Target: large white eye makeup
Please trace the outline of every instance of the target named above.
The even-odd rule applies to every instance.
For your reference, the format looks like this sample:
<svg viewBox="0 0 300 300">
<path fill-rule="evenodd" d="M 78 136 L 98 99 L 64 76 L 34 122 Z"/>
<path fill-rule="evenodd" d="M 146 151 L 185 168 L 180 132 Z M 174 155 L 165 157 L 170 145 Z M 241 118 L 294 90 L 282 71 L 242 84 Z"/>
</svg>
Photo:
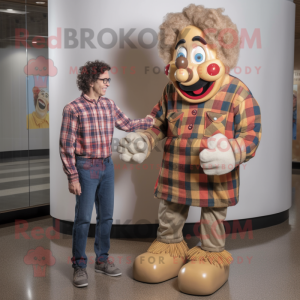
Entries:
<svg viewBox="0 0 300 300">
<path fill-rule="evenodd" d="M 198 46 L 194 48 L 191 53 L 191 58 L 192 62 L 196 64 L 200 64 L 204 62 L 205 62 L 206 58 L 206 54 L 203 48 L 199 46 Z"/>
<path fill-rule="evenodd" d="M 185 57 L 186 59 L 187 55 L 187 51 L 184 47 L 180 47 L 177 51 L 176 59 L 177 58 L 181 56 Z"/>
</svg>

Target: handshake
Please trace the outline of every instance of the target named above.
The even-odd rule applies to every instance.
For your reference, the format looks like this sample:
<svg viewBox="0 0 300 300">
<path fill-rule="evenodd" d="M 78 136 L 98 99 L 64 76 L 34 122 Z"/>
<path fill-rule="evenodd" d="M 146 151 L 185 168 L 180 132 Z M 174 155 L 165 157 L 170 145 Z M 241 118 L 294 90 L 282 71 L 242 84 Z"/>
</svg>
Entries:
<svg viewBox="0 0 300 300">
<path fill-rule="evenodd" d="M 148 147 L 147 138 L 137 133 L 134 132 L 130 132 L 126 137 L 121 139 L 117 150 L 120 155 L 120 159 L 125 162 L 135 164 L 140 164 L 146 159 L 148 152 Z"/>
<path fill-rule="evenodd" d="M 208 148 L 203 150 L 199 153 L 200 165 L 206 175 L 222 175 L 230 172 L 234 169 L 235 165 L 235 157 L 229 141 L 225 135 L 219 133 L 209 138 L 207 144 Z M 141 164 L 145 160 L 148 155 L 149 147 L 148 148 L 149 142 L 147 137 L 138 133 L 129 133 L 126 137 L 121 139 L 117 150 L 120 155 L 120 159 L 125 162 L 130 163 L 137 164 Z"/>
</svg>

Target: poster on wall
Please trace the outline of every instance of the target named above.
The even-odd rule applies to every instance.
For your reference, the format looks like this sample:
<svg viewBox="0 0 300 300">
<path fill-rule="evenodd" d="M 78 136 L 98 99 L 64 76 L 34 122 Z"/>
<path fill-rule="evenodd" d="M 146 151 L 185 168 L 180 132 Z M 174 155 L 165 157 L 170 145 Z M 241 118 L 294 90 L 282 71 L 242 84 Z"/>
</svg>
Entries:
<svg viewBox="0 0 300 300">
<path fill-rule="evenodd" d="M 297 107 L 299 107 L 300 103 L 300 70 L 295 70 L 294 73 L 293 95 L 293 143 L 292 160 L 295 162 L 300 162 L 300 124 L 299 115 L 297 112 Z"/>
<path fill-rule="evenodd" d="M 49 76 L 55 76 L 57 73 L 57 69 L 54 65 L 53 61 L 49 59 L 42 56 L 29 60 L 27 65 L 24 67 L 24 71 L 27 76 L 27 112 L 26 123 L 27 129 L 34 129 L 49 128 Z"/>
</svg>

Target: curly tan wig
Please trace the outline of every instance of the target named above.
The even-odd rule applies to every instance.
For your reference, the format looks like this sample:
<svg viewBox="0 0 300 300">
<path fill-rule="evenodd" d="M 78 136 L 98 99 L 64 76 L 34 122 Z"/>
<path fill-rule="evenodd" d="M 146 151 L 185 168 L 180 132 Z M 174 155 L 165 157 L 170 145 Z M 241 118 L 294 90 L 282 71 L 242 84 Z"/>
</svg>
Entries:
<svg viewBox="0 0 300 300">
<path fill-rule="evenodd" d="M 105 71 L 109 71 L 111 68 L 110 66 L 102 61 L 101 61 L 96 60 L 92 62 L 90 61 L 86 62 L 84 66 L 80 67 L 79 70 L 77 78 L 77 85 L 79 89 L 80 90 L 84 93 L 88 93 L 90 88 L 90 84 L 96 82 L 100 75 L 104 73 Z"/>
<path fill-rule="evenodd" d="M 201 5 L 196 6 L 195 4 L 192 4 L 183 9 L 182 13 L 170 13 L 166 15 L 163 23 L 161 24 L 159 34 L 159 44 L 158 42 L 159 53 L 165 64 L 168 64 L 172 59 L 173 52 L 178 34 L 181 30 L 190 25 L 197 27 L 204 32 L 206 41 L 212 48 L 216 50 L 217 56 L 223 63 L 227 67 L 231 69 L 236 66 L 238 59 L 240 46 L 238 30 L 236 26 L 227 15 L 223 15 L 224 9 L 220 8 L 216 9 L 208 9 Z"/>
</svg>

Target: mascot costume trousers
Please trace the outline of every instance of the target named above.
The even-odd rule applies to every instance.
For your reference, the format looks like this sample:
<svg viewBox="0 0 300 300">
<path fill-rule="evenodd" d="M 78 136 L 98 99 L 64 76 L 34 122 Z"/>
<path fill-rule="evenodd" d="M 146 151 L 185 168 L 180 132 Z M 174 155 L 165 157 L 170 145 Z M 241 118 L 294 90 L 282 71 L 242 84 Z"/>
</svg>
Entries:
<svg viewBox="0 0 300 300">
<path fill-rule="evenodd" d="M 226 233 L 222 222 L 225 220 L 228 207 L 236 205 L 239 199 L 239 165 L 253 158 L 261 138 L 261 119 L 259 105 L 246 85 L 238 79 L 228 74 L 236 65 L 239 53 L 239 39 L 237 27 L 228 16 L 223 14 L 223 9 L 209 9 L 191 4 L 180 13 L 169 13 L 160 27 L 159 38 L 159 53 L 166 64 L 165 73 L 170 81 L 165 87 L 160 100 L 151 113 L 155 120 L 153 127 L 141 132 L 131 133 L 121 140 L 118 149 L 121 160 L 131 163 L 141 163 L 148 157 L 159 141 L 166 138 L 162 163 L 155 187 L 155 196 L 159 201 L 157 238 L 146 252 L 137 257 L 134 262 L 133 275 L 136 280 L 148 283 L 158 283 L 177 276 L 180 292 L 196 295 L 206 295 L 214 293 L 227 281 L 229 274 L 229 266 L 232 260 L 231 254 L 225 250 Z M 190 206 L 201 207 L 200 232 L 200 242 L 190 250 L 183 238 L 182 230 L 187 217 Z"/>
</svg>

